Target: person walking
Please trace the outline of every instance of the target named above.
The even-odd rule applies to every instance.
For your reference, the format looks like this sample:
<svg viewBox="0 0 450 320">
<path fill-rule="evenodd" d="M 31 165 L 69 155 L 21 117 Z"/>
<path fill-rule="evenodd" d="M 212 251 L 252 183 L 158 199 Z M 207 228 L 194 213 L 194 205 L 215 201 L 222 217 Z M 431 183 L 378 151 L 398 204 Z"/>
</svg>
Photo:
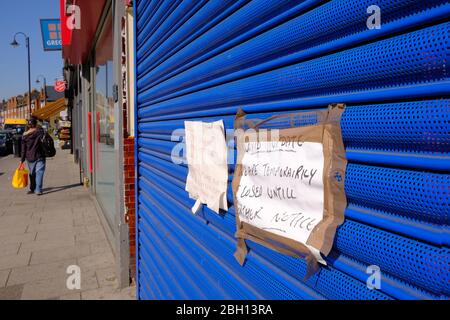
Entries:
<svg viewBox="0 0 450 320">
<path fill-rule="evenodd" d="M 42 144 L 42 141 L 46 133 L 44 131 L 42 127 L 38 125 L 37 120 L 33 118 L 28 123 L 28 129 L 24 132 L 22 140 L 22 150 L 21 156 L 22 156 L 20 165 L 23 166 L 26 159 L 28 164 L 30 181 L 30 189 L 27 194 L 32 194 L 34 193 L 40 197 L 43 193 L 43 181 L 46 165 L 46 159 Z"/>
</svg>

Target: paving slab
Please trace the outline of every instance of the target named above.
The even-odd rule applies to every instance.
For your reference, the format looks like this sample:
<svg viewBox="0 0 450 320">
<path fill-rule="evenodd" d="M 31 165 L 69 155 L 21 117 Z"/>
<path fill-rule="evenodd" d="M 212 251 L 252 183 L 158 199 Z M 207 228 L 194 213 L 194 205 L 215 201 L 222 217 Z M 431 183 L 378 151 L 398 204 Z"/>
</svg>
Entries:
<svg viewBox="0 0 450 320">
<path fill-rule="evenodd" d="M 91 253 L 94 254 L 98 254 L 111 252 L 112 249 L 107 241 L 108 240 L 106 240 L 98 242 L 92 243 L 91 244 Z"/>
<path fill-rule="evenodd" d="M 21 243 L 16 242 L 16 243 L 5 244 L 5 245 L 0 246 L 0 257 L 12 255 L 17 254 L 19 250 Z"/>
<path fill-rule="evenodd" d="M 76 259 L 71 259 L 57 262 L 34 265 L 14 268 L 11 271 L 7 284 L 7 286 L 22 284 L 35 281 L 49 279 L 57 277 L 63 279 L 67 279 L 67 271 L 68 267 L 73 265 L 77 265 Z"/>
<path fill-rule="evenodd" d="M 76 226 L 89 226 L 95 224 L 99 224 L 100 222 L 98 218 L 86 218 L 84 217 L 80 219 L 74 219 L 73 221 L 73 225 Z"/>
<path fill-rule="evenodd" d="M 30 252 L 34 251 L 54 249 L 64 247 L 70 246 L 74 246 L 75 242 L 74 237 L 69 235 L 70 236 L 58 239 L 49 239 L 22 243 L 20 250 L 21 251 Z"/>
<path fill-rule="evenodd" d="M 74 226 L 73 225 L 62 222 L 48 222 L 50 223 L 45 223 L 39 224 L 29 225 L 27 229 L 27 232 L 38 232 L 46 231 L 67 230 L 74 230 Z"/>
<path fill-rule="evenodd" d="M 32 217 L 35 212 L 37 212 L 34 208 L 30 209 L 26 209 L 26 210 L 14 207 L 10 207 L 12 208 L 10 209 L 3 214 L 2 217 L 6 217 L 13 216 L 17 217 L 19 216 L 28 217 Z"/>
<path fill-rule="evenodd" d="M 71 229 L 71 230 L 67 228 L 67 229 L 50 230 L 37 232 L 36 241 L 45 240 L 51 240 L 66 239 L 64 238 L 70 239 L 75 238 L 76 233 L 74 229 Z"/>
<path fill-rule="evenodd" d="M 116 275 L 115 269 L 112 267 L 107 267 L 109 268 L 105 268 L 96 270 L 97 279 L 99 284 L 99 288 L 105 287 L 109 287 L 118 288 L 118 281 Z"/>
<path fill-rule="evenodd" d="M 0 288 L 6 287 L 6 284 L 11 270 L 9 269 L 5 270 L 0 270 Z"/>
<path fill-rule="evenodd" d="M 83 257 L 91 254 L 90 245 L 78 245 L 76 246 L 72 246 L 64 247 L 53 249 L 37 251 L 32 252 L 31 258 L 30 265 L 43 264 L 43 263 L 63 261 L 70 259 L 74 259 Z"/>
<path fill-rule="evenodd" d="M 26 266 L 29 264 L 31 255 L 30 253 L 23 253 L 19 254 L 11 255 L 0 257 L 0 270 L 10 269 L 15 267 L 19 267 Z"/>
<path fill-rule="evenodd" d="M 73 218 L 71 209 L 64 208 L 66 209 L 55 209 L 39 211 L 33 211 L 33 217 L 48 218 L 56 218 L 60 217 Z"/>
<path fill-rule="evenodd" d="M 23 289 L 23 285 L 15 285 L 17 286 L 12 286 L 1 288 L 0 289 L 0 301 L 3 300 L 19 300 L 21 297 Z"/>
<path fill-rule="evenodd" d="M 83 270 L 101 269 L 105 268 L 114 267 L 115 263 L 114 257 L 112 253 L 111 252 L 107 252 L 105 253 L 95 254 L 78 259 L 78 264 L 81 268 Z"/>
<path fill-rule="evenodd" d="M 29 243 L 34 241 L 36 237 L 37 233 L 33 232 L 34 233 L 26 233 L 18 235 L 0 235 L 0 247 L 4 245 L 10 244 L 23 243 Z"/>
<path fill-rule="evenodd" d="M 105 240 L 106 242 L 106 235 L 102 232 L 97 232 L 95 233 L 88 233 L 76 235 L 75 238 L 76 244 L 89 244 L 94 243 Z"/>
<path fill-rule="evenodd" d="M 39 218 L 34 218 L 32 217 L 32 213 L 30 213 L 29 216 L 18 215 L 8 216 L 4 216 L 0 217 L 0 224 L 5 230 L 5 228 L 22 226 L 27 226 L 37 224 L 39 224 L 41 219 Z"/>
<path fill-rule="evenodd" d="M 72 216 L 68 216 L 56 215 L 54 216 L 44 216 L 40 217 L 40 223 L 44 224 L 47 223 L 64 223 L 68 225 L 73 225 L 73 220 L 74 220 Z"/>
<path fill-rule="evenodd" d="M 81 300 L 81 292 L 74 292 L 76 293 L 72 293 L 65 295 L 59 297 L 59 300 Z"/>
<path fill-rule="evenodd" d="M 82 290 L 93 290 L 98 288 L 97 280 L 94 273 L 84 273 L 81 277 L 81 290 L 75 290 L 68 289 L 67 284 L 67 278 L 62 277 L 58 277 L 42 280 L 33 281 L 28 283 L 24 284 L 22 293 L 21 298 L 23 300 L 32 300 L 55 299 L 59 299 L 59 297 L 64 296 L 70 295 L 76 293 L 81 294 Z"/>
<path fill-rule="evenodd" d="M 112 289 L 107 287 L 105 288 L 101 288 L 82 292 L 81 295 L 82 300 L 135 300 L 135 288 L 132 287 L 120 290 L 119 289 L 111 290 Z"/>
<path fill-rule="evenodd" d="M 24 234 L 26 232 L 27 226 L 23 225 L 20 225 L 18 226 L 4 227 L 0 226 L 0 236 L 23 235 L 21 234 Z"/>
</svg>

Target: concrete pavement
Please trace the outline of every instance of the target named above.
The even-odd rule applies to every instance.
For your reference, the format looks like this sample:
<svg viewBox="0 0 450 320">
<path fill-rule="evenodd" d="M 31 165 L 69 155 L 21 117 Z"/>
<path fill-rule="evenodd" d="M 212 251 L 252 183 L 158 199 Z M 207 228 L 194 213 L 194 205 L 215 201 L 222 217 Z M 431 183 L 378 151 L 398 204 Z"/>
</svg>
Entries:
<svg viewBox="0 0 450 320">
<path fill-rule="evenodd" d="M 134 287 L 118 290 L 114 264 L 114 257 L 99 219 L 94 203 L 86 189 L 78 184 L 79 180 L 78 167 L 74 164 L 69 152 L 57 149 L 57 157 L 47 160 L 47 168 L 44 180 L 44 195 L 39 197 L 35 195 L 26 195 L 27 189 L 15 190 L 11 187 L 11 179 L 13 172 L 18 165 L 19 160 L 11 156 L 0 158 L 0 300 L 11 299 L 135 299 Z M 66 283 L 70 275 L 66 272 L 69 266 L 79 266 L 81 273 L 81 290 L 68 290 Z"/>
</svg>

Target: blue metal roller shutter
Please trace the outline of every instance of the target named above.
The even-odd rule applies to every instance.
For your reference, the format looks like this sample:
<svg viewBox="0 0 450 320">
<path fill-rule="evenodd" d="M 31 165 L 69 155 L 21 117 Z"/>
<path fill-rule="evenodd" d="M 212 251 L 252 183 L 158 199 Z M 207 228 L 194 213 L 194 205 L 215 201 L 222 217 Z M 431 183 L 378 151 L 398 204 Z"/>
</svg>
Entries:
<svg viewBox="0 0 450 320">
<path fill-rule="evenodd" d="M 139 0 L 135 2 L 136 18 L 136 46 L 138 210 L 137 217 L 137 290 L 140 299 L 436 299 L 450 297 L 448 219 L 450 211 L 450 26 L 450 4 L 443 0 L 423 0 L 243 1 L 218 0 L 204 1 Z M 205 207 L 197 217 L 190 212 L 193 202 L 184 190 L 188 167 L 172 163 L 171 152 L 180 141 L 172 141 L 173 130 L 184 128 L 184 120 L 212 121 L 223 119 L 227 129 L 232 129 L 237 108 L 242 108 L 253 117 L 267 117 L 275 113 L 322 108 L 335 101 L 348 104 L 341 123 L 349 164 L 347 169 L 346 188 L 348 203 L 345 222 L 338 230 L 332 252 L 327 259 L 329 265 L 307 281 L 303 280 L 307 269 L 304 261 L 283 255 L 251 242 L 247 263 L 241 268 L 232 255 L 236 247 L 234 207 L 221 217 Z M 366 269 L 370 265 L 378 265 L 383 273 L 381 290 L 368 290 Z M 366 25 L 368 6 L 377 4 L 382 10 L 382 28 L 370 31 Z M 231 185 L 227 200 L 232 203 Z M 230 183 L 234 169 L 230 165 Z"/>
</svg>

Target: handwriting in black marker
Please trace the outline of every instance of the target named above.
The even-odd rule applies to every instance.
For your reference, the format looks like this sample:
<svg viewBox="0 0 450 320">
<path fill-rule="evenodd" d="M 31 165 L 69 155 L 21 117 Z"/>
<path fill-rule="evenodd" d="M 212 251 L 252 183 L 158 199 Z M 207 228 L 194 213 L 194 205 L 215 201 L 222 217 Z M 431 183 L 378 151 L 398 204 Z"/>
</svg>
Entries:
<svg viewBox="0 0 450 320">
<path fill-rule="evenodd" d="M 242 185 L 242 190 L 240 196 L 242 198 L 248 197 L 251 198 L 258 198 L 262 196 L 263 192 L 263 187 L 261 186 L 251 185 L 253 186 L 249 187 L 244 185 L 243 187 Z"/>
<path fill-rule="evenodd" d="M 283 178 L 290 178 L 299 180 L 303 180 L 307 179 L 310 186 L 312 183 L 312 181 L 316 174 L 318 170 L 316 169 L 310 169 L 306 168 L 302 165 L 298 166 L 297 168 L 293 168 L 289 166 L 272 166 L 268 163 L 262 164 L 262 174 L 265 176 L 271 176 Z"/>
<path fill-rule="evenodd" d="M 287 136 L 285 137 L 280 137 L 281 146 L 286 147 L 293 148 L 298 147 L 302 147 L 303 143 L 299 136 Z"/>
<path fill-rule="evenodd" d="M 258 168 L 259 164 L 254 164 L 250 166 L 243 166 L 243 170 L 242 175 L 245 176 L 257 176 L 258 174 Z"/>
<path fill-rule="evenodd" d="M 260 207 L 260 208 L 256 210 L 252 208 L 250 208 L 244 205 L 240 205 L 239 203 L 238 208 L 238 212 L 239 216 L 242 216 L 251 221 L 257 219 L 262 219 L 260 215 L 261 210 L 262 212 L 263 207 Z"/>
<path fill-rule="evenodd" d="M 292 188 L 286 187 L 277 186 L 275 187 L 267 187 L 267 194 L 270 199 L 272 199 L 276 198 L 281 200 L 285 200 L 296 199 L 296 197 Z"/>
<path fill-rule="evenodd" d="M 296 228 L 305 229 L 309 231 L 311 231 L 313 227 L 311 226 L 314 225 L 315 219 L 311 219 L 311 218 L 306 216 L 302 213 L 290 213 L 284 212 L 282 213 L 277 213 L 272 217 L 271 222 L 279 223 L 282 222 L 287 222 L 291 228 Z M 310 221 L 306 225 L 304 224 L 308 221 Z"/>
</svg>

